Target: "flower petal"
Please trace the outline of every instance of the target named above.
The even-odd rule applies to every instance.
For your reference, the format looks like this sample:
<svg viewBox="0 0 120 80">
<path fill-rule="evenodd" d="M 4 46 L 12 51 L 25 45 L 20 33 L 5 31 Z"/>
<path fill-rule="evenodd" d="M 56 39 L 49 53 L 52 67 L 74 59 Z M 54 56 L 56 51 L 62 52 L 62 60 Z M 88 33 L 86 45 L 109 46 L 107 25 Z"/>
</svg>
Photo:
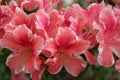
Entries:
<svg viewBox="0 0 120 80">
<path fill-rule="evenodd" d="M 110 43 L 110 48 L 112 51 L 112 53 L 113 51 L 115 55 L 120 58 L 120 41 L 114 40 L 113 39 L 111 45 Z"/>
<path fill-rule="evenodd" d="M 68 46 L 69 45 L 75 42 L 76 38 L 76 36 L 74 32 L 73 32 L 71 28 L 66 27 L 62 28 L 64 27 L 60 27 L 58 30 L 58 33 L 56 34 L 55 41 L 57 44 L 58 45 L 62 47 Z"/>
<path fill-rule="evenodd" d="M 78 40 L 74 43 L 68 46 L 65 51 L 68 53 L 78 54 L 78 55 L 82 53 L 83 52 L 88 49 L 89 45 L 89 41 L 84 40 L 80 39 L 81 40 Z"/>
<path fill-rule="evenodd" d="M 87 51 L 84 52 L 86 53 L 84 53 L 90 65 L 92 65 L 96 63 L 97 62 L 97 58 L 91 53 Z"/>
<path fill-rule="evenodd" d="M 35 71 L 31 74 L 32 80 L 41 80 L 41 77 L 44 71 L 44 67 L 45 66 L 41 65 L 39 71 L 35 70 L 37 71 Z"/>
<path fill-rule="evenodd" d="M 39 55 L 42 51 L 44 47 L 44 39 L 40 36 L 34 35 L 34 38 L 32 40 L 33 52 L 35 55 Z"/>
<path fill-rule="evenodd" d="M 105 45 L 100 45 L 99 50 L 98 60 L 99 64 L 105 67 L 109 67 L 113 65 L 115 63 L 114 58 L 112 52 L 108 46 L 109 45 L 107 45 L 103 44 Z"/>
<path fill-rule="evenodd" d="M 17 42 L 23 45 L 30 43 L 31 40 L 33 36 L 32 32 L 28 27 L 27 29 L 26 25 L 19 25 L 13 32 L 13 36 L 16 41 Z"/>
<path fill-rule="evenodd" d="M 25 71 L 27 73 L 33 73 L 35 70 L 34 65 L 34 61 L 36 56 L 34 55 L 30 55 L 24 64 L 23 71 Z"/>
<path fill-rule="evenodd" d="M 67 71 L 68 72 L 72 75 L 76 77 L 80 74 L 80 72 L 84 70 L 86 66 L 85 61 L 81 58 L 83 57 L 77 56 L 73 56 L 75 55 L 71 56 L 64 56 L 64 66 Z M 66 59 L 66 57 L 67 57 L 67 58 Z"/>
<path fill-rule="evenodd" d="M 21 5 L 22 9 L 26 9 L 30 11 L 35 10 L 33 9 L 39 8 L 39 9 L 43 8 L 43 1 L 41 0 L 26 0 L 22 1 L 19 1 L 19 5 Z"/>
<path fill-rule="evenodd" d="M 39 27 L 46 28 L 49 24 L 50 19 L 49 16 L 44 10 L 40 9 L 40 11 L 39 9 L 35 15 L 37 20 L 39 24 L 40 25 L 35 28 L 39 29 Z"/>
<path fill-rule="evenodd" d="M 19 50 L 23 49 L 23 47 L 15 41 L 12 35 L 14 34 L 11 33 L 5 33 L 4 35 L 0 40 L 0 46 L 4 48 L 7 48 L 13 51 L 21 51 Z"/>
<path fill-rule="evenodd" d="M 15 11 L 14 15 L 11 21 L 11 22 L 15 27 L 22 24 L 26 24 L 27 25 L 29 21 L 28 19 L 29 19 L 27 14 L 21 9 L 17 7 Z"/>
<path fill-rule="evenodd" d="M 47 70 L 52 74 L 56 74 L 57 73 L 62 69 L 63 65 L 63 60 L 62 56 L 58 55 L 56 56 L 55 56 L 52 58 L 47 59 L 45 63 L 46 64 L 49 66 Z"/>
<path fill-rule="evenodd" d="M 45 44 L 44 53 L 43 51 L 44 56 L 48 57 L 52 57 L 55 53 L 57 53 L 58 50 L 55 42 L 52 38 L 47 40 L 46 40 Z"/>
<path fill-rule="evenodd" d="M 114 11 L 113 11 L 111 6 L 109 6 L 104 9 L 102 10 L 104 11 L 101 11 L 99 18 L 101 22 L 105 27 L 104 28 L 108 30 L 113 28 L 117 23 L 117 18 L 114 13 Z"/>
<path fill-rule="evenodd" d="M 21 53 L 14 53 L 10 55 L 7 59 L 7 63 L 6 61 L 7 66 L 9 66 L 11 70 L 12 70 L 16 73 L 14 74 L 17 74 L 22 71 L 23 68 L 26 62 L 29 58 L 31 55 L 30 54 L 26 52 L 27 53 L 23 52 Z"/>
<path fill-rule="evenodd" d="M 25 76 L 25 74 L 26 73 L 22 72 L 18 74 L 14 74 L 16 73 L 12 72 L 12 80 L 28 80 L 30 79 L 26 77 L 28 76 Z"/>
</svg>

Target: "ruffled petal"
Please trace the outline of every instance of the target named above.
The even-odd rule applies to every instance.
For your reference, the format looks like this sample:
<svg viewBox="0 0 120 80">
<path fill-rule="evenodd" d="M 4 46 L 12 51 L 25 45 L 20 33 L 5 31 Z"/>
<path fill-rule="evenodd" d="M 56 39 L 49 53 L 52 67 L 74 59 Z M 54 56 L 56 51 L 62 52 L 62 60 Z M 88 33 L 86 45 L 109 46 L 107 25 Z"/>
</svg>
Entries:
<svg viewBox="0 0 120 80">
<path fill-rule="evenodd" d="M 106 45 L 100 45 L 99 50 L 98 60 L 99 64 L 105 67 L 109 67 L 113 65 L 115 63 L 114 58 L 112 52 L 108 46 Z"/>
<path fill-rule="evenodd" d="M 48 69 L 47 70 L 52 74 L 56 74 L 57 73 L 62 69 L 63 65 L 63 60 L 62 56 L 58 54 L 59 55 L 55 56 L 52 58 L 47 59 L 45 63 L 46 64 L 48 65 Z"/>
<path fill-rule="evenodd" d="M 115 55 L 120 58 L 120 41 L 115 41 L 114 39 L 113 43 L 110 44 L 110 48 L 112 51 L 112 53 L 113 51 Z"/>
<path fill-rule="evenodd" d="M 76 77 L 80 74 L 80 72 L 84 70 L 86 66 L 85 62 L 82 57 L 73 55 L 74 56 L 64 56 L 64 66 L 67 71 L 67 72 Z M 66 59 L 66 57 L 67 57 L 67 58 Z"/>
<path fill-rule="evenodd" d="M 65 50 L 68 54 L 69 53 L 78 54 L 78 55 L 82 53 L 83 52 L 88 49 L 89 45 L 89 41 L 83 40 L 81 39 L 72 44 L 68 46 Z"/>
<path fill-rule="evenodd" d="M 21 9 L 17 7 L 16 9 L 13 17 L 10 24 L 11 24 L 15 27 L 14 28 L 19 25 L 24 24 L 26 24 L 27 25 L 29 21 L 28 19 L 29 19 L 27 14 Z"/>
<path fill-rule="evenodd" d="M 20 5 L 22 9 L 28 9 L 26 10 L 31 11 L 37 8 L 41 9 L 42 7 L 43 9 L 43 1 L 41 0 L 23 0 L 25 1 L 22 0 L 20 2 L 19 0 L 19 5 Z"/>
<path fill-rule="evenodd" d="M 7 66 L 10 66 L 8 67 L 16 73 L 14 74 L 17 74 L 21 72 L 26 62 L 29 58 L 29 57 L 32 55 L 26 52 L 21 52 L 23 53 L 14 53 L 10 55 L 7 59 L 7 63 L 6 61 Z M 30 66 L 31 66 L 31 65 L 30 64 Z"/>
<path fill-rule="evenodd" d="M 30 55 L 24 64 L 23 71 L 25 71 L 27 73 L 33 73 L 35 70 L 34 65 L 34 61 L 36 57 L 35 55 Z"/>
<path fill-rule="evenodd" d="M 96 63 L 97 62 L 97 58 L 91 53 L 87 51 L 84 52 L 86 53 L 84 53 L 90 65 L 92 65 Z"/>
<path fill-rule="evenodd" d="M 94 21 L 94 19 L 97 23 L 99 19 L 98 20 L 100 12 L 104 9 L 102 8 L 105 8 L 105 6 L 104 2 L 99 3 L 101 4 L 92 3 L 89 7 L 88 5 L 87 12 L 87 19 L 89 19 L 89 21 Z"/>
<path fill-rule="evenodd" d="M 107 30 L 111 30 L 115 27 L 113 26 L 116 26 L 117 22 L 117 17 L 115 15 L 114 11 L 113 11 L 111 6 L 109 6 L 107 7 L 101 11 L 99 18 L 101 23 L 104 25 L 104 29 Z"/>
<path fill-rule="evenodd" d="M 33 36 L 32 32 L 28 27 L 27 29 L 26 25 L 19 25 L 13 32 L 13 36 L 15 41 L 23 45 L 25 45 L 31 42 L 31 40 Z"/>
<path fill-rule="evenodd" d="M 61 26 L 62 25 L 64 20 L 64 16 L 59 14 L 59 12 L 55 10 L 52 10 L 50 14 L 50 25 L 49 26 L 46 30 L 50 38 L 51 37 L 55 37 L 56 34 L 58 30 L 59 26 Z"/>
<path fill-rule="evenodd" d="M 29 77 L 28 79 L 24 72 L 18 73 L 20 74 L 14 74 L 16 73 L 12 72 L 12 80 L 29 80 Z"/>
<path fill-rule="evenodd" d="M 69 45 L 75 42 L 76 38 L 76 36 L 74 32 L 73 32 L 71 28 L 65 27 L 61 27 L 58 29 L 58 33 L 56 35 L 55 40 L 56 44 L 62 47 L 68 46 Z"/>
<path fill-rule="evenodd" d="M 41 80 L 41 77 L 44 71 L 44 67 L 45 66 L 41 65 L 39 71 L 35 70 L 37 71 L 35 71 L 31 74 L 32 80 Z"/>
<path fill-rule="evenodd" d="M 40 36 L 34 35 L 34 39 L 33 37 L 32 42 L 33 52 L 35 55 L 39 55 L 42 51 L 44 47 L 44 39 Z"/>
<path fill-rule="evenodd" d="M 12 35 L 14 34 L 11 33 L 5 33 L 4 35 L 0 40 L 0 46 L 4 48 L 7 48 L 13 51 L 21 51 L 19 50 L 23 49 L 23 47 L 15 41 Z"/>
<path fill-rule="evenodd" d="M 38 29 L 40 28 L 38 27 L 42 28 L 40 27 L 45 28 L 49 25 L 50 18 L 49 17 L 49 16 L 44 10 L 40 9 L 40 11 L 39 9 L 35 15 L 37 20 L 39 24 L 40 25 L 35 28 Z"/>
<path fill-rule="evenodd" d="M 57 46 L 53 39 L 48 39 L 47 41 L 46 39 L 45 46 L 45 47 L 43 52 L 44 56 L 48 57 L 52 57 L 56 52 L 57 54 L 58 48 L 57 50 Z"/>
</svg>

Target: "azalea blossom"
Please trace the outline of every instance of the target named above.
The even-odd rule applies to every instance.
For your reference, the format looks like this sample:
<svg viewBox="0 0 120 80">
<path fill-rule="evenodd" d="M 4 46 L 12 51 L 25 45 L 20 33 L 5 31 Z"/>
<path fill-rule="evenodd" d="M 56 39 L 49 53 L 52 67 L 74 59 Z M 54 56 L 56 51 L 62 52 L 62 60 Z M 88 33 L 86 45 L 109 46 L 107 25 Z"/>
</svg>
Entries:
<svg viewBox="0 0 120 80">
<path fill-rule="evenodd" d="M 119 44 L 120 44 L 119 37 L 119 27 L 117 22 L 118 20 L 117 15 L 116 17 L 114 12 L 115 11 L 113 11 L 111 6 L 109 6 L 105 8 L 101 13 L 99 17 L 100 21 L 102 24 L 103 25 L 99 25 L 95 23 L 94 24 L 95 28 L 99 30 L 99 33 L 97 35 L 97 40 L 100 44 L 98 50 L 99 50 L 98 61 L 101 65 L 107 67 L 112 66 L 115 62 L 113 55 L 113 53 L 118 57 L 120 57 L 120 53 Z"/>
<path fill-rule="evenodd" d="M 68 72 L 72 75 L 74 76 L 78 76 L 81 71 L 85 69 L 85 65 L 86 65 L 84 60 L 83 59 L 80 55 L 83 52 L 88 48 L 89 44 L 89 42 L 78 38 L 77 37 L 73 31 L 72 30 L 72 29 L 65 27 L 64 28 L 60 27 L 58 30 L 58 34 L 57 32 L 55 39 L 48 39 L 45 44 L 45 48 L 44 53 L 45 56 L 49 58 L 45 61 L 45 65 L 46 64 L 49 66 L 48 69 L 49 72 L 54 74 L 60 71 L 62 69 L 63 65 L 67 71 Z M 72 62 L 72 66 L 71 64 Z"/>
<path fill-rule="evenodd" d="M 42 50 L 44 47 L 44 41 L 42 37 L 35 35 L 34 36 L 32 32 L 28 27 L 27 29 L 26 25 L 19 25 L 13 32 L 9 32 L 5 33 L 3 37 L 1 38 L 0 42 L 0 46 L 5 47 L 3 48 L 7 48 L 13 51 L 13 52 L 7 59 L 7 63 L 6 61 L 7 67 L 8 65 L 10 69 L 16 73 L 14 74 L 17 74 L 23 71 L 28 73 L 35 74 L 33 73 L 40 70 L 41 73 L 39 75 L 43 73 L 44 68 L 42 67 L 43 65 L 44 60 L 43 59 L 39 57 L 39 55 L 42 51 Z"/>
</svg>

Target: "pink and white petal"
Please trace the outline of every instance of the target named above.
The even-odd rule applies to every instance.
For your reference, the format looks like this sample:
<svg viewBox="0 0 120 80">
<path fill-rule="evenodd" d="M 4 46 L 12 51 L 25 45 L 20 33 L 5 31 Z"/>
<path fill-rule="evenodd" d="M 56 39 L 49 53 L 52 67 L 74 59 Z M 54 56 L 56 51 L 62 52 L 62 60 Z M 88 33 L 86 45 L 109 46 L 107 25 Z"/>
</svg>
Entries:
<svg viewBox="0 0 120 80">
<path fill-rule="evenodd" d="M 9 68 L 15 72 L 15 74 L 17 74 L 21 72 L 26 62 L 29 58 L 31 55 L 30 54 L 26 52 L 27 53 L 23 52 L 21 53 L 14 53 L 10 55 L 7 59 L 7 62 L 6 63 Z"/>
<path fill-rule="evenodd" d="M 84 52 L 86 53 L 84 53 L 90 65 L 92 65 L 96 63 L 97 62 L 97 58 L 91 53 L 87 51 Z"/>
<path fill-rule="evenodd" d="M 114 52 L 115 55 L 120 58 L 120 41 L 113 40 L 115 41 L 111 40 L 113 41 L 110 45 L 110 50 L 111 48 L 112 52 Z"/>
<path fill-rule="evenodd" d="M 64 16 L 59 14 L 59 12 L 55 10 L 52 10 L 49 15 L 50 15 L 50 24 L 49 28 L 48 26 L 46 30 L 50 38 L 51 37 L 55 37 L 59 27 L 63 24 L 64 18 Z"/>
<path fill-rule="evenodd" d="M 69 21 L 69 18 L 72 16 L 73 17 L 75 18 L 79 16 L 81 17 L 84 16 L 85 17 L 84 12 L 86 11 L 77 4 L 75 4 L 72 7 L 69 7 L 66 9 L 66 11 L 65 11 L 65 19 Z M 81 15 L 78 14 L 81 14 Z M 82 16 L 81 15 L 82 15 Z"/>
<path fill-rule="evenodd" d="M 24 72 L 18 73 L 20 74 L 14 74 L 16 73 L 12 72 L 12 80 L 29 80 L 29 77 L 28 79 Z"/>
<path fill-rule="evenodd" d="M 43 50 L 43 55 L 47 57 L 51 57 L 56 53 L 58 52 L 57 46 L 53 38 L 46 40 L 45 45 L 44 52 Z"/>
<path fill-rule="evenodd" d="M 117 69 L 120 73 L 120 58 L 119 60 L 117 60 L 115 65 L 116 71 Z"/>
<path fill-rule="evenodd" d="M 13 32 L 16 27 L 17 26 L 13 26 L 10 22 L 9 24 L 6 24 L 4 28 L 5 32 Z"/>
<path fill-rule="evenodd" d="M 58 73 L 62 68 L 63 66 L 63 59 L 61 55 L 57 55 L 59 56 L 56 56 L 52 58 L 47 59 L 45 62 L 46 65 L 48 65 L 48 69 L 47 69 L 49 73 L 54 74 Z"/>
<path fill-rule="evenodd" d="M 52 10 L 49 15 L 50 15 L 51 23 L 50 21 L 50 26 L 53 27 L 59 26 L 62 25 L 62 24 L 64 20 L 64 16 L 59 14 L 60 13 L 56 10 Z"/>
<path fill-rule="evenodd" d="M 33 0 L 25 0 L 21 2 L 21 8 L 23 9 L 27 9 L 25 10 L 31 11 L 37 8 L 38 8 L 37 2 Z M 40 0 L 40 1 L 41 1 L 42 0 Z"/>
<path fill-rule="evenodd" d="M 26 9 L 30 11 L 31 11 L 37 8 L 42 9 L 43 9 L 43 1 L 41 0 L 25 0 L 27 1 L 23 1 L 21 4 L 21 7 L 22 9 Z"/>
<path fill-rule="evenodd" d="M 32 73 L 31 72 L 31 76 L 32 80 L 41 80 L 41 77 L 44 71 L 44 67 L 45 66 L 41 65 L 39 71 L 37 71 L 37 70 Z"/>
<path fill-rule="evenodd" d="M 12 33 L 7 32 L 7 34 L 6 32 L 0 40 L 0 46 L 3 48 L 7 48 L 13 51 L 19 51 L 24 48 L 14 40 L 13 35 Z"/>
<path fill-rule="evenodd" d="M 9 6 L 2 6 L 0 7 L 2 11 L 2 14 L 0 18 L 0 28 L 2 28 L 11 21 L 12 18 L 14 13 L 13 12 Z"/>
<path fill-rule="evenodd" d="M 31 40 L 33 36 L 32 32 L 27 26 L 23 24 L 24 25 L 19 25 L 13 32 L 13 36 L 16 41 L 17 42 L 24 45 L 30 43 Z"/>
<path fill-rule="evenodd" d="M 107 29 L 108 30 L 115 26 L 117 23 L 117 17 L 115 15 L 114 11 L 113 11 L 111 6 L 109 6 L 107 7 L 101 11 L 99 18 L 101 23 L 105 26 L 105 28 L 104 26 L 105 30 Z"/>
<path fill-rule="evenodd" d="M 99 33 L 97 33 L 96 38 L 97 41 L 99 42 L 103 42 L 105 36 L 103 35 L 105 35 L 105 31 L 103 27 L 100 25 L 99 25 L 95 22 L 93 22 L 93 28 L 99 30 Z"/>
<path fill-rule="evenodd" d="M 74 32 L 73 32 L 71 28 L 65 27 L 59 27 L 58 29 L 58 33 L 56 34 L 55 41 L 58 46 L 65 47 L 75 42 L 76 38 L 76 36 Z"/>
<path fill-rule="evenodd" d="M 69 73 L 75 77 L 77 77 L 80 73 L 80 72 L 84 70 L 86 66 L 86 64 L 82 57 L 81 56 L 77 56 L 73 55 L 74 56 L 64 56 L 64 66 L 68 73 Z M 66 59 L 66 57 L 67 57 L 67 58 Z"/>
<path fill-rule="evenodd" d="M 72 53 L 78 55 L 82 53 L 88 49 L 89 47 L 89 41 L 83 40 L 81 39 L 72 44 L 67 47 L 65 51 L 68 53 Z"/>
<path fill-rule="evenodd" d="M 41 66 L 44 66 L 44 61 L 41 57 L 37 56 L 36 56 L 34 60 L 34 67 L 38 72 L 40 70 Z"/>
<path fill-rule="evenodd" d="M 88 6 L 87 11 L 88 11 L 87 16 L 87 17 L 90 21 L 94 21 L 98 22 L 99 15 L 100 13 L 103 9 L 104 7 L 105 9 L 105 5 L 104 2 L 99 3 L 101 4 L 92 3 L 92 4 Z"/>
<path fill-rule="evenodd" d="M 100 45 L 99 47 L 99 51 L 98 60 L 99 64 L 105 67 L 111 67 L 115 62 L 112 52 L 108 46 L 108 45 L 103 44 L 105 45 Z"/>
<path fill-rule="evenodd" d="M 41 53 L 44 47 L 44 39 L 40 36 L 34 35 L 33 39 L 32 40 L 33 52 L 33 54 L 38 55 Z"/>
<path fill-rule="evenodd" d="M 35 26 L 33 27 L 32 25 L 32 29 L 33 33 L 37 34 L 39 36 L 43 37 L 45 40 L 48 39 L 48 35 L 44 27 L 43 26 L 39 26 L 41 25 L 37 22 L 35 22 Z"/>
<path fill-rule="evenodd" d="M 24 64 L 23 71 L 27 73 L 33 73 L 36 69 L 34 67 L 34 61 L 36 56 L 33 54 L 31 55 L 30 55 Z"/>
<path fill-rule="evenodd" d="M 27 25 L 29 21 L 28 19 L 29 19 L 27 14 L 21 9 L 17 7 L 15 11 L 14 15 L 11 21 L 11 24 L 15 25 L 14 26 L 14 28 L 18 26 L 18 25 L 25 24 Z"/>
<path fill-rule="evenodd" d="M 49 16 L 44 10 L 40 9 L 41 10 L 38 10 L 35 16 L 36 16 L 37 21 L 39 24 L 39 26 L 38 25 L 37 28 L 38 30 L 40 25 L 40 27 L 46 28 L 49 24 L 50 22 L 49 23 L 50 19 Z"/>
</svg>

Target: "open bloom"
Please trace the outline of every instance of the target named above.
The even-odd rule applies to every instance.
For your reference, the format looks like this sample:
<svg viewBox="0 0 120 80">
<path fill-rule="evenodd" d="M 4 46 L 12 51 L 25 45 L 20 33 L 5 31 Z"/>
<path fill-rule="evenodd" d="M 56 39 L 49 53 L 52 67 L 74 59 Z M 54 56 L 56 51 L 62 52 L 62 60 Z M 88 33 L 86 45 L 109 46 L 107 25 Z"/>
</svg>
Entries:
<svg viewBox="0 0 120 80">
<path fill-rule="evenodd" d="M 101 65 L 107 67 L 112 66 L 115 62 L 112 52 L 118 57 L 120 58 L 120 47 L 119 49 L 120 44 L 120 40 L 119 37 L 120 39 L 119 35 L 120 35 L 118 23 L 118 17 L 116 16 L 115 15 L 114 11 L 113 11 L 111 6 L 109 6 L 104 9 L 103 10 L 100 14 L 99 18 L 101 23 L 103 24 L 101 25 L 97 25 L 99 24 L 94 23 L 94 27 L 99 30 L 98 34 L 97 35 L 97 40 L 100 44 L 98 50 L 99 50 L 98 61 L 100 64 Z"/>
<path fill-rule="evenodd" d="M 47 58 L 48 56 L 48 58 L 45 63 L 46 64 L 49 66 L 48 69 L 49 72 L 53 74 L 54 74 L 60 71 L 63 66 L 64 66 L 67 71 L 68 72 L 72 75 L 74 76 L 78 76 L 81 71 L 85 69 L 86 65 L 83 59 L 80 55 L 84 51 L 88 48 L 89 44 L 89 42 L 78 38 L 72 30 L 71 28 L 67 27 L 59 27 L 58 29 L 58 33 L 56 34 L 55 39 L 51 38 L 53 39 L 48 39 L 45 44 L 45 47 L 44 54 Z"/>
<path fill-rule="evenodd" d="M 12 31 L 14 32 L 6 32 L 2 38 L 1 40 L 0 38 L 0 46 L 6 48 L 7 48 L 13 51 L 13 52 L 7 59 L 7 63 L 6 61 L 7 66 L 9 66 L 11 70 L 15 72 L 15 74 L 17 74 L 23 71 L 29 73 L 33 74 L 34 73 L 39 71 L 40 72 L 43 72 L 44 69 L 43 68 L 43 59 L 39 57 L 39 55 L 42 51 L 42 50 L 44 47 L 44 41 L 42 37 L 38 36 L 33 34 L 31 30 L 23 24 L 24 25 L 19 25 L 16 29 Z M 42 70 L 41 70 L 41 68 L 42 68 Z M 40 74 L 41 76 L 41 73 Z"/>
</svg>

